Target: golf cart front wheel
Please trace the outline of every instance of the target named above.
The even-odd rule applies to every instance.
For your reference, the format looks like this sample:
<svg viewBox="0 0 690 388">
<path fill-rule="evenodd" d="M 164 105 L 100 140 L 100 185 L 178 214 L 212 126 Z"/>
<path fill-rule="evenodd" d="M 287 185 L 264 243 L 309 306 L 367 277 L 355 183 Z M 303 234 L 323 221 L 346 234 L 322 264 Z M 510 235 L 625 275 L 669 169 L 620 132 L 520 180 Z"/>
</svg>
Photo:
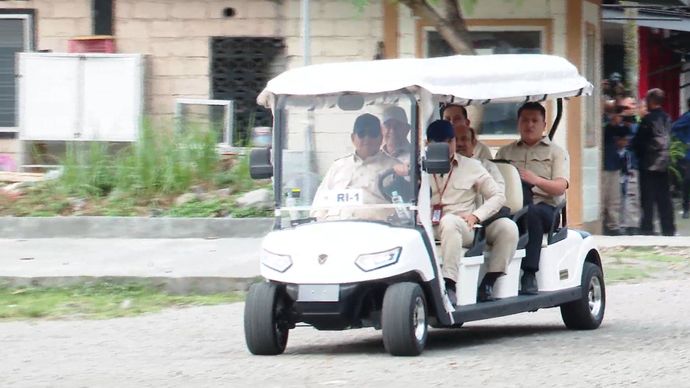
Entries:
<svg viewBox="0 0 690 388">
<path fill-rule="evenodd" d="M 606 300 L 605 287 L 603 274 L 600 267 L 590 262 L 584 262 L 581 284 L 582 288 L 582 295 L 580 299 L 564 304 L 560 306 L 562 318 L 565 324 L 569 329 L 578 330 L 590 330 L 598 328 L 603 320 L 605 310 Z"/>
<path fill-rule="evenodd" d="M 276 284 L 268 283 L 258 283 L 251 286 L 247 295 L 244 314 L 244 327 L 246 344 L 251 353 L 257 355 L 276 355 L 284 352 L 288 340 L 289 324 L 286 318 L 288 314 L 287 305 L 284 294 Z"/>
<path fill-rule="evenodd" d="M 388 287 L 384 296 L 382 312 L 382 326 L 384 346 L 391 355 L 400 356 L 415 356 L 421 354 L 425 346 L 428 334 L 427 315 L 427 306 L 423 291 L 418 284 L 409 282 L 395 283 Z"/>
</svg>

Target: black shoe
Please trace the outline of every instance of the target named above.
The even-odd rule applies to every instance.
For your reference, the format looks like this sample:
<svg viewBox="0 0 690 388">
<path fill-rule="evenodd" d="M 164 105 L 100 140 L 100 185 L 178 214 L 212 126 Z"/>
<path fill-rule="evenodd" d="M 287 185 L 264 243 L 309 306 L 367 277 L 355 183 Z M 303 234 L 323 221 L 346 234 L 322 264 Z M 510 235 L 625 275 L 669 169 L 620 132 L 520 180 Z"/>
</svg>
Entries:
<svg viewBox="0 0 690 388">
<path fill-rule="evenodd" d="M 620 236 L 621 234 L 620 230 L 618 229 L 609 229 L 607 235 L 610 236 Z"/>
<path fill-rule="evenodd" d="M 688 211 L 684 211 L 682 215 L 682 218 L 685 219 L 689 219 L 690 217 L 690 212 Z"/>
<path fill-rule="evenodd" d="M 521 279 L 521 287 L 520 294 L 527 295 L 536 295 L 538 292 L 538 288 L 535 273 L 527 271 L 525 271 Z"/>
<path fill-rule="evenodd" d="M 638 228 L 632 227 L 630 227 L 626 229 L 626 234 L 631 236 L 634 235 L 638 235 L 640 234 Z"/>
<path fill-rule="evenodd" d="M 493 286 L 490 284 L 483 284 L 479 286 L 477 300 L 479 302 L 487 302 L 494 301 L 497 299 L 493 297 Z"/>
</svg>

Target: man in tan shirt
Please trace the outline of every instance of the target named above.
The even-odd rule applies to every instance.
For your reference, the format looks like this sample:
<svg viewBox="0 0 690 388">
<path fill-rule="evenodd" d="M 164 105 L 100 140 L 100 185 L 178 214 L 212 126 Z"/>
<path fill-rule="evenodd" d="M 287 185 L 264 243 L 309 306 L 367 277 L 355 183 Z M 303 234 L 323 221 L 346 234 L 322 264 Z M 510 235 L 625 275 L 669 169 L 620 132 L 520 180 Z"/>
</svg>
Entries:
<svg viewBox="0 0 690 388">
<path fill-rule="evenodd" d="M 382 140 L 380 120 L 371 114 L 361 114 L 355 121 L 351 138 L 356 151 L 351 154 L 335 160 L 327 172 L 318 189 L 314 198 L 313 206 L 318 208 L 312 211 L 312 216 L 320 220 L 332 220 L 355 219 L 386 221 L 394 209 L 368 209 L 365 205 L 390 203 L 378 189 L 378 179 L 381 173 L 400 163 L 395 159 L 387 155 L 380 150 Z M 329 196 L 336 192 L 341 192 L 349 189 L 357 190 L 361 197 L 356 200 L 363 206 L 337 206 Z"/>
<path fill-rule="evenodd" d="M 471 123 L 467 115 L 467 111 L 464 106 L 456 104 L 446 104 L 443 109 L 441 115 L 443 119 L 449 121 L 455 127 L 462 126 L 471 127 Z M 482 143 L 477 140 L 474 146 L 473 153 L 474 157 L 480 160 L 492 159 L 493 157 L 489 147 Z M 476 131 L 472 128 L 472 129 L 476 136 Z"/>
<path fill-rule="evenodd" d="M 434 234 L 441 239 L 441 255 L 443 259 L 443 276 L 452 302 L 455 297 L 455 287 L 458 276 L 458 262 L 467 250 L 463 247 L 472 243 L 474 235 L 474 226 L 480 222 L 489 218 L 498 212 L 505 203 L 505 198 L 492 177 L 479 161 L 455 153 L 456 143 L 453 126 L 447 121 L 438 120 L 431 123 L 427 129 L 427 141 L 432 142 L 443 142 L 448 143 L 451 153 L 451 171 L 447 174 L 434 174 L 430 177 L 432 213 L 432 221 L 434 225 Z M 481 206 L 477 206 L 476 198 L 480 194 L 485 200 Z"/>
<path fill-rule="evenodd" d="M 478 298 L 480 302 L 493 300 L 493 285 L 500 276 L 505 275 L 508 264 L 515 254 L 519 237 L 518 227 L 510 218 L 502 217 L 493 221 L 485 227 L 486 239 L 490 254 L 486 273 L 479 287 Z M 505 196 L 505 182 L 503 176 L 496 165 L 488 159 L 479 159 L 473 153 L 477 142 L 476 135 L 473 129 L 467 126 L 459 124 L 454 126 L 457 146 L 456 151 L 463 156 L 479 160 L 484 168 L 488 171 L 496 182 L 500 192 Z M 479 195 L 477 203 L 482 203 L 484 199 Z"/>
<path fill-rule="evenodd" d="M 522 262 L 523 276 L 521 280 L 521 293 L 526 294 L 536 294 L 538 290 L 535 273 L 539 270 L 539 262 L 543 235 L 550 229 L 555 211 L 555 206 L 565 198 L 565 193 L 569 183 L 569 173 L 568 156 L 566 151 L 549 140 L 544 134 L 546 126 L 544 106 L 535 102 L 529 102 L 522 105 L 518 111 L 518 125 L 520 136 L 520 140 L 503 147 L 498 152 L 495 158 L 508 160 L 518 168 L 523 184 L 526 203 L 529 207 L 527 214 L 528 232 L 528 243 L 526 247 L 526 256 Z"/>
<path fill-rule="evenodd" d="M 412 145 L 408 139 L 411 128 L 405 110 L 398 106 L 390 106 L 383 110 L 382 121 L 382 126 L 383 144 L 381 148 L 383 152 L 405 164 L 410 164 L 410 156 L 412 149 Z"/>
</svg>

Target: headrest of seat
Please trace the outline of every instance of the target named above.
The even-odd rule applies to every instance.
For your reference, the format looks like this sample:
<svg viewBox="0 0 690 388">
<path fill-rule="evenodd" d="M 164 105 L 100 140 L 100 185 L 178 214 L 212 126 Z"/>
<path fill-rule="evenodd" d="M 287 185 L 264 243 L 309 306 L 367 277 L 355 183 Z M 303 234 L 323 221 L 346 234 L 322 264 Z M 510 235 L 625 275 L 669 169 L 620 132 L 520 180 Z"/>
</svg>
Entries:
<svg viewBox="0 0 690 388">
<path fill-rule="evenodd" d="M 517 168 L 507 162 L 494 161 L 505 181 L 505 193 L 506 201 L 505 206 L 509 207 L 512 213 L 513 213 L 519 210 L 523 207 L 523 196 L 521 180 Z"/>
</svg>

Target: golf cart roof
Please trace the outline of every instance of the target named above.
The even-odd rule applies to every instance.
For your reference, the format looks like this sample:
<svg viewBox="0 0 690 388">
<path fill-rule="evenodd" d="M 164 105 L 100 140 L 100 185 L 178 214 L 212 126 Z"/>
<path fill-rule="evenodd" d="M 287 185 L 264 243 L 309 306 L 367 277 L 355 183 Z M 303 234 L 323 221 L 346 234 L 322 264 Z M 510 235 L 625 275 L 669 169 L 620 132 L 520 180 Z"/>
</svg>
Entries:
<svg viewBox="0 0 690 388">
<path fill-rule="evenodd" d="M 446 100 L 468 105 L 492 102 L 519 102 L 529 100 L 534 101 L 592 94 L 592 84 L 579 74 L 576 67 L 562 57 L 537 54 L 510 54 L 506 55 L 461 55 L 433 58 L 413 58 L 321 64 L 291 69 L 270 80 L 258 97 L 256 102 L 271 109 L 277 95 L 324 96 L 351 92 L 372 94 L 404 90 L 416 92 L 425 90 L 434 95 L 440 95 Z"/>
</svg>

